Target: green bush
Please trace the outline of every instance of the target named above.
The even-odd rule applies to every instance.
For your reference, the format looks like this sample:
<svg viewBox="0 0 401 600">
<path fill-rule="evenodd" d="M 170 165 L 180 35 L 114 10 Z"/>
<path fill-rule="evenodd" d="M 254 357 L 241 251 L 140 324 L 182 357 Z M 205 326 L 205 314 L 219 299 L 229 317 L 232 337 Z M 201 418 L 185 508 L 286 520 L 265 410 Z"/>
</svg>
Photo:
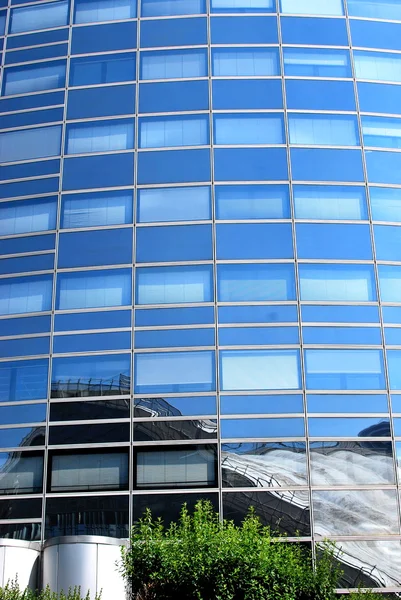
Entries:
<svg viewBox="0 0 401 600">
<path fill-rule="evenodd" d="M 62 592 L 59 594 L 50 590 L 48 585 L 44 590 L 38 591 L 34 591 L 27 588 L 25 590 L 21 590 L 17 580 L 6 583 L 5 588 L 0 588 L 0 600 L 91 600 L 89 590 L 85 597 L 81 595 L 81 590 L 79 586 L 69 588 L 67 593 Z M 101 595 L 96 595 L 94 600 L 101 600 Z"/>
<path fill-rule="evenodd" d="M 165 528 L 161 519 L 154 519 L 149 508 L 133 528 L 129 548 L 122 548 L 121 572 L 125 579 L 133 600 L 333 600 L 338 597 L 334 592 L 340 573 L 337 548 L 329 542 L 321 544 L 317 559 L 313 562 L 310 550 L 301 543 L 288 543 L 276 540 L 268 527 L 264 527 L 251 509 L 241 526 L 237 526 L 231 521 L 221 521 L 208 501 L 198 501 L 192 516 L 184 503 L 179 520 Z M 356 600 L 363 596 L 364 600 L 371 600 L 371 594 L 360 591 L 346 598 Z"/>
</svg>

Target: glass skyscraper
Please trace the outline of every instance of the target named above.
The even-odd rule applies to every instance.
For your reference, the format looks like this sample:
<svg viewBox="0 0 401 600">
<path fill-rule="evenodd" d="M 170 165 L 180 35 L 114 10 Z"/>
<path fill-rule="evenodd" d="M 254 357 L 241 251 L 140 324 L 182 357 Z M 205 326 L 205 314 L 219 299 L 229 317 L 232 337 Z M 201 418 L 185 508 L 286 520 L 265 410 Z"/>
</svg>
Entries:
<svg viewBox="0 0 401 600">
<path fill-rule="evenodd" d="M 167 521 L 177 518 L 181 503 L 208 497 L 221 514 L 240 523 L 250 505 L 277 532 L 312 545 L 326 536 L 342 547 L 343 587 L 366 586 L 401 590 L 400 454 L 401 450 L 401 0 L 181 0 L 56 0 L 50 1 L 0 0 L 1 66 L 0 139 L 0 537 L 39 542 L 58 536 L 87 534 L 127 539 L 130 526 L 147 506 Z"/>
</svg>

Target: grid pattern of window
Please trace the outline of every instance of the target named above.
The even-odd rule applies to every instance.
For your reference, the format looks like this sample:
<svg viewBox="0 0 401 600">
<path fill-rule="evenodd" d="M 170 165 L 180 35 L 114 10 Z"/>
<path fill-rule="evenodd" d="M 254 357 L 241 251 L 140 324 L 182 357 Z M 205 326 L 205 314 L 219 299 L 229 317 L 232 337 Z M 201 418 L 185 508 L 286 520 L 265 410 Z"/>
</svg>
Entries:
<svg viewBox="0 0 401 600">
<path fill-rule="evenodd" d="M 342 546 L 343 578 L 338 587 L 370 586 L 401 590 L 401 6 L 399 0 L 137 0 L 0 0 L 1 99 L 0 117 L 0 537 L 34 540 L 73 533 L 127 537 L 129 527 L 147 506 L 167 520 L 176 518 L 181 503 L 207 497 L 222 514 L 239 522 L 252 504 L 264 522 L 293 541 L 298 533 L 307 544 L 328 536 Z"/>
</svg>

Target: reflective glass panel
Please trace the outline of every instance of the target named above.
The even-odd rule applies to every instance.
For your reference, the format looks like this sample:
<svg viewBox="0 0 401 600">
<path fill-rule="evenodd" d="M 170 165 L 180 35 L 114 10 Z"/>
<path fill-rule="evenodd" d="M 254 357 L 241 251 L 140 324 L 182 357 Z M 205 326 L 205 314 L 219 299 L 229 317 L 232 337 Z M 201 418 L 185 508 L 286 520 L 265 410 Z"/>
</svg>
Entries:
<svg viewBox="0 0 401 600">
<path fill-rule="evenodd" d="M 291 144 L 306 145 L 355 146 L 359 143 L 356 117 L 350 116 L 328 115 L 297 115 L 289 114 L 289 132 Z"/>
<path fill-rule="evenodd" d="M 262 301 L 291 300 L 295 299 L 295 287 L 294 270 L 293 265 L 251 264 L 239 264 L 237 265 L 218 265 L 218 301 L 225 302 Z"/>
<path fill-rule="evenodd" d="M 5 362 L 0 362 L 0 376 L 2 383 L 0 390 L 0 402 L 46 399 L 47 395 L 48 373 L 48 359 L 40 359 L 38 360 L 28 360 Z"/>
<path fill-rule="evenodd" d="M 206 11 L 204 0 L 142 0 L 141 7 L 141 17 L 165 16 L 169 16 L 185 14 L 192 14 L 205 13 Z"/>
<path fill-rule="evenodd" d="M 111 192 L 90 193 L 75 195 L 65 195 L 62 197 L 61 224 L 62 228 L 66 228 L 95 227 L 109 225 L 127 224 L 132 222 L 133 208 L 133 201 L 132 192 L 128 191 L 115 191 Z"/>
<path fill-rule="evenodd" d="M 7 96 L 10 95 L 23 94 L 59 88 L 64 88 L 65 82 L 66 62 L 53 62 L 36 64 L 20 67 L 5 68 L 3 86 L 3 95 Z"/>
<path fill-rule="evenodd" d="M 100 55 L 96 56 L 71 59 L 69 83 L 70 86 L 78 86 L 91 85 L 129 81 L 135 80 L 136 66 L 136 58 L 134 53 L 125 53 L 123 54 Z"/>
<path fill-rule="evenodd" d="M 287 186 L 265 185 L 237 185 L 223 186 L 215 186 L 216 217 L 221 220 L 264 219 L 281 219 L 290 217 L 289 194 Z"/>
<path fill-rule="evenodd" d="M 9 202 L 0 204 L 0 235 L 12 235 L 24 233 L 31 233 L 39 231 L 53 230 L 56 226 L 57 202 L 57 198 L 52 197 L 30 200 Z"/>
<path fill-rule="evenodd" d="M 297 389 L 300 385 L 299 360 L 298 350 L 256 350 L 242 351 L 220 351 L 221 389 L 226 391 L 235 390 Z"/>
<path fill-rule="evenodd" d="M 11 18 L 10 33 L 18 33 L 57 27 L 68 24 L 68 17 L 69 11 L 68 0 L 55 1 L 57 2 L 34 4 L 30 6 L 16 8 L 11 11 Z"/>
<path fill-rule="evenodd" d="M 361 187 L 339 186 L 306 186 L 294 185 L 293 192 L 296 218 L 300 219 L 325 220 L 354 220 L 367 219 L 366 194 L 365 189 Z"/>
<path fill-rule="evenodd" d="M 279 74 L 279 57 L 276 49 L 248 48 L 218 48 L 212 49 L 212 71 L 214 76 L 273 76 Z"/>
<path fill-rule="evenodd" d="M 48 127 L 36 128 L 13 131 L 0 134 L 0 162 L 4 163 L 18 161 L 35 159 L 59 155 L 61 143 L 61 126 L 52 126 Z"/>
<path fill-rule="evenodd" d="M 0 491 L 2 495 L 9 494 L 21 494 L 42 493 L 43 469 L 43 455 L 23 452 L 0 453 Z"/>
<path fill-rule="evenodd" d="M 348 12 L 350 16 L 364 17 L 380 19 L 401 20 L 401 7 L 398 0 L 347 0 L 348 6 Z"/>
<path fill-rule="evenodd" d="M 155 449 L 136 452 L 136 488 L 158 489 L 181 488 L 190 487 L 195 488 L 216 485 L 216 453 L 214 448 L 209 446 L 159 450 Z"/>
<path fill-rule="evenodd" d="M 389 82 L 401 82 L 401 55 L 397 54 L 355 50 L 354 53 L 356 77 L 362 79 L 375 80 Z"/>
<path fill-rule="evenodd" d="M 365 146 L 401 149 L 401 119 L 393 118 L 374 117 L 362 116 L 362 130 Z"/>
<path fill-rule="evenodd" d="M 284 13 L 312 15 L 344 15 L 342 0 L 281 0 L 281 11 Z"/>
<path fill-rule="evenodd" d="M 376 300 L 375 281 L 373 267 L 366 265 L 354 265 L 326 264 L 324 265 L 300 264 L 299 269 L 301 300 L 324 301 L 343 301 L 364 302 Z"/>
<path fill-rule="evenodd" d="M 304 48 L 284 48 L 284 71 L 286 76 L 325 77 L 351 77 L 352 74 L 351 69 L 349 52 L 344 50 L 339 50 L 319 49 L 319 50 Z"/>
<path fill-rule="evenodd" d="M 59 273 L 57 283 L 57 293 L 56 308 L 61 309 L 90 308 L 101 307 L 131 305 L 131 270 L 125 269 L 114 269 L 110 271 L 97 270 L 92 271 L 65 273 Z"/>
<path fill-rule="evenodd" d="M 240 13 L 245 12 L 274 12 L 276 9 L 274 0 L 211 0 L 211 11 L 216 13 L 223 12 L 236 12 Z"/>
<path fill-rule="evenodd" d="M 174 147 L 205 145 L 209 143 L 209 126 L 208 117 L 200 115 L 198 116 L 176 117 L 155 117 L 147 119 L 141 119 L 139 123 L 139 148 L 145 148 Z"/>
<path fill-rule="evenodd" d="M 134 128 L 133 121 L 129 120 L 114 120 L 110 121 L 102 121 L 74 124 L 67 125 L 66 144 L 66 154 L 78 154 L 96 152 L 108 152 L 116 150 L 124 150 L 133 148 L 134 144 Z"/>
<path fill-rule="evenodd" d="M 200 49 L 198 50 L 178 50 L 159 52 L 141 52 L 141 79 L 147 80 L 160 79 L 175 79 L 207 76 L 207 57 L 206 50 Z"/>
<path fill-rule="evenodd" d="M 137 304 L 174 304 L 213 301 L 212 270 L 211 266 L 204 265 L 202 266 L 192 266 L 162 267 L 142 268 L 136 270 L 136 284 L 137 288 L 136 297 Z"/>
<path fill-rule="evenodd" d="M 401 190 L 398 188 L 390 188 L 370 187 L 370 199 L 372 215 L 373 220 L 380 221 L 401 222 Z"/>
<path fill-rule="evenodd" d="M 348 390 L 383 389 L 385 385 L 383 369 L 383 358 L 381 350 L 357 350 L 353 349 L 345 350 L 330 349 L 314 350 L 305 350 L 306 384 L 309 389 L 340 389 Z"/>
<path fill-rule="evenodd" d="M 202 186 L 204 187 L 189 187 L 167 188 L 144 189 L 138 190 L 138 207 L 137 222 L 158 222 L 207 220 L 211 218 L 210 187 Z"/>
<path fill-rule="evenodd" d="M 239 114 L 231 115 L 223 115 L 219 114 L 214 116 L 214 143 L 217 145 L 235 145 L 280 144 L 284 143 L 284 126 L 282 117 L 277 115 L 257 115 L 253 114 L 243 115 Z"/>
<path fill-rule="evenodd" d="M 371 236 L 369 226 L 367 225 L 345 224 L 309 224 L 297 223 L 296 228 L 297 238 L 298 258 L 321 259 L 356 260 L 367 260 L 372 258 Z"/>
<path fill-rule="evenodd" d="M 304 423 L 303 419 L 297 418 L 272 418 L 268 419 L 256 418 L 254 419 L 225 419 L 221 421 L 221 434 L 222 438 L 275 438 L 298 437 L 304 436 Z"/>
<path fill-rule="evenodd" d="M 49 492 L 72 492 L 116 490 L 120 490 L 127 489 L 129 472 L 128 465 L 128 453 L 116 452 L 91 453 L 87 452 L 76 454 L 53 454 L 51 457 L 51 464 L 50 483 Z"/>
<path fill-rule="evenodd" d="M 215 379 L 214 352 L 208 351 L 199 351 L 195 352 L 172 352 L 139 354 L 135 354 L 135 393 L 179 392 L 202 391 L 211 391 L 215 388 L 214 377 Z"/>
<path fill-rule="evenodd" d="M 136 16 L 136 0 L 75 0 L 75 23 L 85 23 L 120 20 L 132 18 Z"/>
<path fill-rule="evenodd" d="M 4 315 L 46 311 L 51 309 L 52 291 L 52 275 L 39 275 L 27 277 L 0 279 L 0 314 Z"/>
</svg>

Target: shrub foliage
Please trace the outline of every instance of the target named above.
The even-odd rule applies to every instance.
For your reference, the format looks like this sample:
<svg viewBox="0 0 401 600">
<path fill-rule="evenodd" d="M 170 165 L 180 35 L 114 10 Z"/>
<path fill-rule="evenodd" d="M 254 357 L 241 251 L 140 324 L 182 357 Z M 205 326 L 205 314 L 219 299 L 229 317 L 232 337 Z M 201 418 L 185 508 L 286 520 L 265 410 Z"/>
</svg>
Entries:
<svg viewBox="0 0 401 600">
<path fill-rule="evenodd" d="M 62 592 L 59 594 L 50 590 L 49 585 L 43 590 L 39 591 L 35 591 L 28 588 L 22 591 L 17 580 L 12 580 L 6 584 L 4 588 L 0 588 L 0 600 L 91 600 L 89 590 L 85 597 L 81 594 L 81 590 L 79 586 L 69 588 L 68 592 Z M 94 600 L 101 600 L 101 595 L 96 595 Z"/>
<path fill-rule="evenodd" d="M 230 520 L 221 521 L 208 501 L 198 501 L 192 516 L 184 503 L 178 522 L 166 528 L 160 518 L 154 519 L 149 508 L 133 528 L 129 548 L 122 548 L 121 570 L 133 600 L 333 600 L 337 597 L 334 590 L 341 570 L 335 558 L 338 552 L 334 545 L 329 543 L 322 543 L 317 559 L 313 561 L 310 549 L 301 543 L 287 543 L 276 539 L 268 527 L 263 526 L 255 513 L 251 510 L 241 525 L 237 526 Z M 352 600 L 362 597 L 362 591 L 353 595 Z M 371 595 L 368 591 L 364 600 L 371 600 Z"/>
</svg>

